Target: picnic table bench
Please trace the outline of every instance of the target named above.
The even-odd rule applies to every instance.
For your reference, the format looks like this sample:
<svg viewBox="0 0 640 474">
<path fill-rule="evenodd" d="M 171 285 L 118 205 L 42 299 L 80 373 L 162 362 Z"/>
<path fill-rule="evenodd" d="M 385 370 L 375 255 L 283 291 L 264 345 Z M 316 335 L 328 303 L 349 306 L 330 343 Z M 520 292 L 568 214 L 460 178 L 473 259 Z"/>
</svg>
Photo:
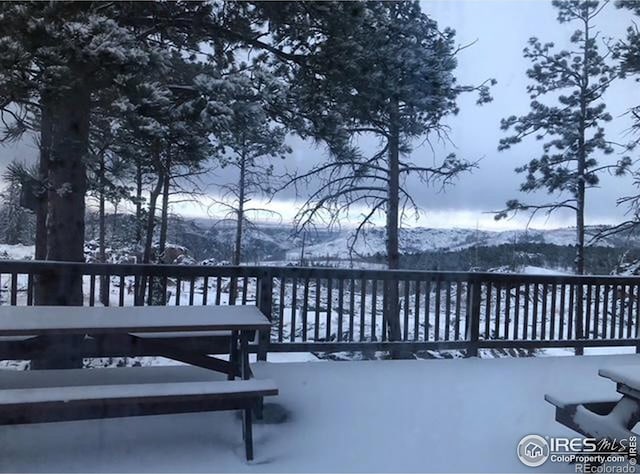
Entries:
<svg viewBox="0 0 640 474">
<path fill-rule="evenodd" d="M 637 436 L 632 430 L 640 419 L 640 368 L 636 365 L 632 365 L 606 369 L 600 369 L 598 374 L 616 383 L 616 391 L 623 396 L 616 399 L 570 400 L 547 394 L 544 399 L 556 407 L 556 420 L 562 424 L 585 436 L 599 440 L 607 440 L 611 442 L 618 442 Z"/>
<path fill-rule="evenodd" d="M 252 410 L 258 406 L 264 396 L 276 395 L 278 391 L 273 381 L 251 379 L 248 342 L 257 332 L 270 328 L 269 320 L 255 306 L 195 306 L 178 308 L 158 306 L 110 307 L 13 307 L 0 307 L 0 345 L 14 343 L 16 337 L 39 338 L 53 338 L 57 336 L 89 336 L 98 342 L 97 346 L 111 347 L 121 344 L 138 345 L 160 355 L 225 374 L 228 380 L 207 382 L 130 383 L 114 385 L 76 384 L 70 387 L 48 386 L 40 387 L 0 389 L 0 424 L 17 424 L 190 412 L 241 409 L 243 414 L 243 434 L 246 458 L 253 459 Z M 224 337 L 229 341 L 230 361 L 212 357 L 206 352 L 198 353 L 184 348 L 174 342 L 195 334 L 207 334 Z M 81 381 L 88 369 L 70 369 Z M 27 370 L 22 376 L 26 378 L 31 376 Z"/>
</svg>

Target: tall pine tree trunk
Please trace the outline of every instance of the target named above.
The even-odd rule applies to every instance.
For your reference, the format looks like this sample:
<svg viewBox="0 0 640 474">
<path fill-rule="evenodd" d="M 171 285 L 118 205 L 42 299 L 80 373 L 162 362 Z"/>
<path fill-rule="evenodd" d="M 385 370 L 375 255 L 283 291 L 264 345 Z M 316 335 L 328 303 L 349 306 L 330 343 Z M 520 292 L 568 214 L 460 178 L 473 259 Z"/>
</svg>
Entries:
<svg viewBox="0 0 640 474">
<path fill-rule="evenodd" d="M 164 183 L 165 171 L 159 163 L 158 168 L 158 173 L 156 182 L 154 188 L 150 191 L 148 213 L 146 225 L 145 242 L 143 256 L 143 263 L 150 263 L 151 259 L 153 243 L 153 237 L 155 226 L 155 216 L 157 205 L 157 201 L 162 191 L 162 188 Z M 156 163 L 160 162 L 160 154 L 158 150 L 156 153 Z"/>
<path fill-rule="evenodd" d="M 88 150 L 88 144 L 90 109 L 90 93 L 85 85 L 78 80 L 67 89 L 52 108 L 53 130 L 48 174 L 49 179 L 47 226 L 47 260 L 57 261 L 84 262 L 85 196 L 87 187 L 85 161 Z M 68 273 L 47 283 L 47 304 L 72 305 L 82 305 L 83 301 L 81 273 Z"/>
<path fill-rule="evenodd" d="M 236 226 L 235 245 L 233 259 L 233 265 L 240 265 L 241 261 L 243 225 L 244 217 L 244 210 L 246 191 L 246 157 L 243 151 L 240 164 L 240 176 L 238 184 L 238 192 L 239 190 L 238 198 L 237 219 Z"/>
<path fill-rule="evenodd" d="M 170 179 L 169 166 L 167 166 L 167 172 L 164 174 L 162 192 L 162 197 L 160 225 L 158 249 L 158 262 L 163 263 L 171 263 L 166 261 L 166 257 L 165 253 L 167 240 L 168 218 Z M 156 303 L 164 305 L 166 304 L 166 294 L 162 285 L 156 281 L 152 288 L 154 305 Z"/>
<path fill-rule="evenodd" d="M 89 126 L 91 107 L 89 90 L 80 79 L 72 83 L 51 102 L 51 143 L 48 170 L 48 203 L 46 223 L 46 259 L 51 261 L 84 262 L 85 206 L 85 196 L 87 187 L 85 161 L 88 152 Z M 81 272 L 67 270 L 44 275 L 41 282 L 40 304 L 55 305 L 83 305 L 82 276 Z M 57 336 L 50 339 L 50 344 L 55 344 L 58 348 L 54 353 L 47 356 L 46 360 L 32 361 L 32 368 L 57 368 L 82 367 L 82 362 L 78 350 L 84 338 L 73 336 Z"/>
<path fill-rule="evenodd" d="M 387 242 L 386 240 L 387 262 L 389 270 L 399 269 L 399 207 L 400 203 L 399 192 L 400 187 L 399 128 L 399 112 L 398 103 L 395 99 L 392 104 L 390 123 L 390 129 L 388 159 L 388 175 L 389 179 L 387 193 L 386 226 Z M 399 293 L 398 282 L 394 280 L 387 280 L 385 284 L 385 302 L 384 309 L 388 330 L 388 337 L 390 341 L 401 341 Z M 392 358 L 398 358 L 402 355 L 392 350 Z"/>
<path fill-rule="evenodd" d="M 160 196 L 164 181 L 164 176 L 165 172 L 159 164 L 157 181 L 149 196 L 149 206 L 146 227 L 146 232 L 142 263 L 146 264 L 150 264 L 153 246 L 153 238 L 155 226 L 155 217 L 158 197 Z M 137 296 L 137 304 L 143 304 L 147 286 L 147 282 L 145 278 L 141 278 L 140 285 Z M 156 155 L 157 162 L 159 162 L 159 151 Z"/>
<path fill-rule="evenodd" d="M 99 172 L 99 238 L 99 260 L 102 264 L 106 262 L 106 220 L 105 203 L 106 199 L 105 192 L 105 168 L 104 153 L 100 153 Z M 108 305 L 108 300 L 109 296 L 108 291 L 107 277 L 103 275 L 100 278 L 100 301 L 104 306 Z"/>
<path fill-rule="evenodd" d="M 162 263 L 172 263 L 164 261 L 164 253 L 166 248 L 168 224 L 169 193 L 170 189 L 170 176 L 168 172 L 164 176 L 163 180 L 162 199 L 162 206 L 159 237 L 159 259 L 161 259 Z"/>
<path fill-rule="evenodd" d="M 244 149 L 240 158 L 240 174 L 238 184 L 238 202 L 236 228 L 235 243 L 233 257 L 232 261 L 233 265 L 240 265 L 242 249 L 242 241 L 244 214 L 244 210 L 246 191 L 246 155 Z M 232 277 L 230 285 L 230 293 L 229 300 L 231 304 L 235 304 L 237 292 L 237 279 Z"/>
<path fill-rule="evenodd" d="M 587 105 L 589 90 L 589 69 L 590 59 L 588 55 L 588 49 L 585 45 L 590 41 L 589 34 L 589 25 L 587 20 L 584 27 L 585 37 L 585 43 L 583 59 L 583 67 L 580 90 L 580 116 L 578 134 L 577 178 L 576 203 L 576 235 L 577 239 L 576 244 L 575 272 L 580 275 L 584 274 L 584 252 L 585 230 L 584 211 L 585 213 L 585 195 L 586 185 L 585 181 L 586 161 L 586 152 L 585 148 L 586 136 L 586 123 Z"/>
<path fill-rule="evenodd" d="M 47 254 L 47 230 L 46 226 L 48 206 L 48 195 L 47 191 L 52 129 L 50 102 L 43 98 L 41 105 L 41 125 L 39 165 L 38 166 L 40 187 L 37 196 L 35 240 L 35 259 L 41 261 L 46 260 Z M 42 277 L 36 275 L 34 289 L 34 302 L 37 306 L 46 304 L 44 283 Z"/>
<path fill-rule="evenodd" d="M 586 134 L 586 118 L 589 89 L 589 68 L 590 60 L 587 46 L 590 40 L 590 29 L 588 15 L 584 22 L 584 29 L 585 37 L 583 57 L 583 65 L 580 89 L 580 115 L 578 135 L 577 173 L 578 177 L 576 195 L 576 244 L 575 273 L 579 275 L 584 274 L 584 255 L 585 233 L 585 197 L 586 185 L 585 181 L 586 163 L 586 152 L 585 148 Z M 575 318 L 575 331 L 577 340 L 585 337 L 583 319 L 584 315 L 583 288 L 580 284 L 577 289 Z M 576 355 L 582 355 L 584 349 L 580 347 L 575 350 Z"/>
<path fill-rule="evenodd" d="M 112 242 L 116 241 L 116 237 L 118 236 L 118 229 L 119 221 L 118 216 L 119 200 L 116 198 L 112 203 L 114 208 L 112 221 L 111 236 L 111 240 Z"/>
<path fill-rule="evenodd" d="M 158 197 L 161 193 L 162 187 L 164 180 L 164 176 L 160 175 L 153 190 L 150 193 L 148 213 L 146 227 L 145 238 L 145 242 L 142 263 L 150 263 L 153 249 L 153 238 L 155 226 L 155 217 Z"/>
<path fill-rule="evenodd" d="M 39 181 L 43 187 L 39 191 L 36 212 L 35 260 L 45 260 L 47 252 L 46 246 L 47 236 L 46 224 L 48 203 L 46 189 L 50 156 L 52 125 L 50 107 L 49 103 L 43 100 L 41 111 L 40 152 L 38 171 L 39 171 Z"/>
<path fill-rule="evenodd" d="M 136 212 L 135 210 L 136 222 L 135 226 L 136 232 L 136 242 L 138 245 L 142 245 L 143 222 L 142 221 L 142 173 L 142 166 L 139 161 L 136 165 Z"/>
</svg>

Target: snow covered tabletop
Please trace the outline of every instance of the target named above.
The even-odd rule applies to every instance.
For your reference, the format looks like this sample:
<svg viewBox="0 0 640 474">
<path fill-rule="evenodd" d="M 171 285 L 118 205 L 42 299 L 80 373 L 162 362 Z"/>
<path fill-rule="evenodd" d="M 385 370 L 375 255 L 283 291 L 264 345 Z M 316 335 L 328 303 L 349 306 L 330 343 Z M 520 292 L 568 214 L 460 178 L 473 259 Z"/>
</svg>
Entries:
<svg viewBox="0 0 640 474">
<path fill-rule="evenodd" d="M 103 334 L 160 332 L 239 330 L 261 330 L 270 328 L 270 322 L 256 306 L 193 306 L 173 307 L 161 306 L 101 307 L 28 306 L 0 306 L 0 336 L 63 334 Z"/>
<path fill-rule="evenodd" d="M 637 364 L 601 369 L 599 371 L 599 375 L 609 379 L 619 384 L 625 385 L 635 390 L 640 391 L 640 359 Z"/>
</svg>

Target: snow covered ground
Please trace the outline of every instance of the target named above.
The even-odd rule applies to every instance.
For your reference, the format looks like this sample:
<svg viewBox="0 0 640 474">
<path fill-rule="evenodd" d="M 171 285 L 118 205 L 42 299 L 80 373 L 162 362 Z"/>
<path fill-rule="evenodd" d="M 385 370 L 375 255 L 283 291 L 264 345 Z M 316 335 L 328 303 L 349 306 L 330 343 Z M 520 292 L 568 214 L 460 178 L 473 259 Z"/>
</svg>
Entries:
<svg viewBox="0 0 640 474">
<path fill-rule="evenodd" d="M 34 254 L 35 248 L 33 245 L 27 246 L 20 244 L 14 245 L 0 244 L 0 259 L 15 259 L 19 260 L 28 259 L 32 259 Z"/>
<path fill-rule="evenodd" d="M 543 230 L 539 229 L 493 231 L 459 228 L 450 228 L 446 229 L 434 228 L 414 227 L 401 229 L 399 237 L 402 251 L 408 253 L 443 250 L 456 251 L 481 246 L 497 246 L 505 244 L 526 243 L 543 243 L 559 245 L 575 245 L 575 228 L 563 228 Z M 351 256 L 349 250 L 353 237 L 353 229 L 346 228 L 326 236 L 304 248 L 305 257 L 321 259 L 326 257 L 347 259 Z M 366 256 L 385 252 L 385 236 L 383 228 L 373 228 L 354 244 L 354 255 Z M 597 241 L 593 246 L 612 247 L 623 243 L 622 239 L 608 238 Z M 296 262 L 302 249 L 296 246 L 285 250 L 287 259 Z M 599 229 L 588 227 L 586 231 L 588 238 L 596 233 Z M 634 244 L 638 241 L 631 236 L 625 244 Z"/>
<path fill-rule="evenodd" d="M 518 461 L 515 448 L 523 435 L 575 436 L 572 432 L 555 422 L 553 408 L 542 399 L 545 393 L 582 398 L 616 397 L 614 383 L 597 376 L 598 369 L 626 364 L 640 364 L 640 357 L 633 355 L 548 358 L 439 360 L 435 361 L 367 361 L 363 362 L 256 364 L 257 377 L 276 379 L 281 395 L 270 399 L 288 415 L 281 424 L 256 424 L 255 429 L 256 460 L 248 464 L 243 457 L 240 421 L 234 413 L 190 414 L 22 426 L 0 427 L 0 472 L 392 472 L 534 472 Z M 206 379 L 212 375 L 201 369 L 181 367 L 153 368 L 155 380 L 178 380 L 184 377 Z M 547 462 L 535 472 L 575 472 L 574 466 Z M 103 372 L 111 377 L 128 377 L 131 372 L 149 369 L 129 368 Z M 11 372 L 3 372 L 2 384 L 11 387 Z"/>
<path fill-rule="evenodd" d="M 551 269 L 542 267 L 528 265 L 523 267 L 521 273 L 531 275 L 568 275 L 569 273 L 561 271 L 555 269 Z"/>
</svg>

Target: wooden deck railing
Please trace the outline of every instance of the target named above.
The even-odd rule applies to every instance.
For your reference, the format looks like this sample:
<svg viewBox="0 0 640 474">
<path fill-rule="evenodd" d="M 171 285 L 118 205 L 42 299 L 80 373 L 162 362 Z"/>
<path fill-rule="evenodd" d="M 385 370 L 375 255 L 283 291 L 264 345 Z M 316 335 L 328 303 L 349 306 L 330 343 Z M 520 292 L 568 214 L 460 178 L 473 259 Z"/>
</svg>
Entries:
<svg viewBox="0 0 640 474">
<path fill-rule="evenodd" d="M 367 351 L 400 349 L 406 351 L 461 349 L 468 355 L 476 355 L 481 348 L 520 348 L 571 347 L 579 351 L 588 346 L 640 346 L 640 277 L 535 275 L 488 273 L 399 271 L 287 267 L 156 265 L 42 262 L 30 261 L 0 261 L 0 304 L 33 305 L 36 278 L 68 274 L 83 275 L 84 304 L 135 305 L 144 304 L 199 305 L 256 304 L 273 321 L 270 337 L 261 336 L 258 351 L 262 358 L 267 351 Z M 400 317 L 400 340 L 389 340 L 389 306 Z M 392 295 L 398 295 L 397 301 L 388 304 Z"/>
</svg>

